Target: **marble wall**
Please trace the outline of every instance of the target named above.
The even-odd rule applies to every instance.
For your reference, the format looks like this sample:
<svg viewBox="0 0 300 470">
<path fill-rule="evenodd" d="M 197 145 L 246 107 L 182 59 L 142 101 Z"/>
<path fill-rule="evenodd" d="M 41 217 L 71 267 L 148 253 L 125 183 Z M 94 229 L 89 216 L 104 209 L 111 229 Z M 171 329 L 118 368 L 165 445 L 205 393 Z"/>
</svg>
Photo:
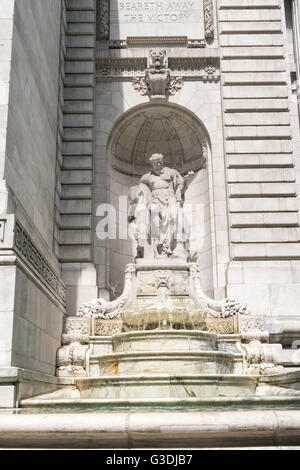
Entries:
<svg viewBox="0 0 300 470">
<path fill-rule="evenodd" d="M 0 334 L 0 387 L 4 386 L 2 380 L 8 369 L 19 368 L 47 375 L 54 375 L 57 349 L 60 345 L 63 318 L 65 310 L 64 301 L 64 287 L 60 280 L 60 268 L 53 250 L 56 166 L 57 147 L 61 28 L 64 4 L 59 0 L 26 0 L 3 0 L 0 6 L 1 59 L 0 64 L 0 117 L 1 121 L 0 192 L 1 205 L 0 218 L 1 233 L 0 240 L 0 312 L 1 323 Z M 2 202 L 8 194 L 8 204 Z M 10 392 L 15 393 L 13 384 Z"/>
</svg>

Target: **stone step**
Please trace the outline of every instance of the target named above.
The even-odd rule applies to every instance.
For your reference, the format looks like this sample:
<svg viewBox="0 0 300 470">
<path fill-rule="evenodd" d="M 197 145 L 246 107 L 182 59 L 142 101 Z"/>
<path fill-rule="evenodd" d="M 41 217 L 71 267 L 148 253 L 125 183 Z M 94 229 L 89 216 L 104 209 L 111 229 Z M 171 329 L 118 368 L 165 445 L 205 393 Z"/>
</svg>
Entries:
<svg viewBox="0 0 300 470">
<path fill-rule="evenodd" d="M 210 351 L 218 349 L 217 345 L 218 335 L 208 332 L 203 332 L 188 330 L 189 331 L 177 330 L 168 330 L 160 331 L 152 330 L 150 331 L 136 331 L 113 335 L 112 338 L 113 352 L 117 353 L 121 352 L 142 351 L 168 351 L 181 349 L 186 351 L 195 350 Z"/>
<path fill-rule="evenodd" d="M 143 351 L 119 353 L 113 353 L 109 355 L 96 356 L 90 355 L 90 373 L 92 377 L 111 376 L 124 376 L 132 374 L 159 374 L 163 373 L 176 374 L 192 373 L 205 374 L 231 374 L 235 372 L 242 373 L 242 354 L 238 354 L 216 351 L 200 351 L 196 350 L 184 351 L 185 350 L 159 351 Z"/>
<path fill-rule="evenodd" d="M 227 375 L 207 375 L 178 374 L 174 375 L 168 375 L 146 376 L 142 375 L 119 377 L 113 376 L 97 378 L 88 378 L 76 379 L 76 385 L 79 389 L 81 398 L 105 399 L 128 398 L 136 399 L 141 398 L 155 399 L 156 398 L 180 398 L 197 397 L 201 398 L 216 397 L 247 397 L 254 396 L 258 380 L 255 376 Z"/>
</svg>

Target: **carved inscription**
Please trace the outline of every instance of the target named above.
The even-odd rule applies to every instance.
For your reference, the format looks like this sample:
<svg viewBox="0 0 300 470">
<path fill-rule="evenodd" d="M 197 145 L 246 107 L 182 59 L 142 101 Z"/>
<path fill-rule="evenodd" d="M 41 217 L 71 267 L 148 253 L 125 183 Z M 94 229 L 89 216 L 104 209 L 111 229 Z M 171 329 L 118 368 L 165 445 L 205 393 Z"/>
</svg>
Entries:
<svg viewBox="0 0 300 470">
<path fill-rule="evenodd" d="M 116 40 L 125 39 L 129 36 L 185 36 L 194 39 L 199 39 L 204 38 L 204 19 L 203 0 L 179 0 L 175 1 L 165 0 L 139 1 L 133 0 L 111 0 L 111 8 L 110 12 L 111 24 L 111 39 Z M 180 24 L 180 30 L 177 29 Z"/>
<path fill-rule="evenodd" d="M 120 20 L 127 22 L 146 22 L 155 23 L 159 22 L 166 23 L 170 22 L 175 23 L 186 22 L 192 19 L 192 14 L 194 10 L 196 2 L 194 1 L 161 1 L 147 2 L 125 1 L 120 1 Z"/>
</svg>

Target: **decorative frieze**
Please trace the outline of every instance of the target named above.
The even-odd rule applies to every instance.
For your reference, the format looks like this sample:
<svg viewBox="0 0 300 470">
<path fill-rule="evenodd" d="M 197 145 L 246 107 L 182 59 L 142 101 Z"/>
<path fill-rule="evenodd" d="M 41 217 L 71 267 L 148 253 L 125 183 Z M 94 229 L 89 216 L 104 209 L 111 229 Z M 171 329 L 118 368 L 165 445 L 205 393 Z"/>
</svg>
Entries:
<svg viewBox="0 0 300 470">
<path fill-rule="evenodd" d="M 116 334 L 120 334 L 122 331 L 122 320 L 105 320 L 97 319 L 99 320 L 95 320 L 95 335 L 100 336 L 111 336 Z"/>
<path fill-rule="evenodd" d="M 217 83 L 220 79 L 219 58 L 169 58 L 168 63 L 168 68 L 170 72 L 170 92 L 175 92 L 178 87 L 182 87 L 183 81 L 189 81 L 194 80 L 212 83 Z M 127 80 L 134 79 L 134 87 L 137 91 L 141 91 L 147 94 L 148 88 L 144 80 L 139 80 L 140 78 L 144 79 L 147 68 L 147 60 L 140 58 L 120 59 L 99 59 L 96 63 L 96 77 L 97 81 Z"/>
<path fill-rule="evenodd" d="M 65 301 L 65 287 L 43 256 L 35 246 L 25 230 L 18 221 L 16 221 L 15 228 L 14 250 L 38 277 L 38 278 L 64 305 Z"/>
</svg>

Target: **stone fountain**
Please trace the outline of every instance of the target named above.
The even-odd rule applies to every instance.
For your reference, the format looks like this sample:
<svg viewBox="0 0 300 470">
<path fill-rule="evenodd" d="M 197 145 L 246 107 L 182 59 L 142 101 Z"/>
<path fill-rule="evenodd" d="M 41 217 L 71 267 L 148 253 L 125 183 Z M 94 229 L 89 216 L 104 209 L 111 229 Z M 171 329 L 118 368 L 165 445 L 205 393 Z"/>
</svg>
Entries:
<svg viewBox="0 0 300 470">
<path fill-rule="evenodd" d="M 246 306 L 233 299 L 214 300 L 206 296 L 201 287 L 199 265 L 189 260 L 189 226 L 182 224 L 183 230 L 179 231 L 179 219 L 183 220 L 182 211 L 185 192 L 194 175 L 191 171 L 184 178 L 174 169 L 163 167 L 163 156 L 155 154 L 151 158 L 152 170 L 141 178 L 140 184 L 130 189 L 130 228 L 137 245 L 137 256 L 134 264 L 130 264 L 126 267 L 124 292 L 120 297 L 110 302 L 100 298 L 81 306 L 76 317 L 67 317 L 61 347 L 58 352 L 57 363 L 57 376 L 70 379 L 70 384 L 53 393 L 22 401 L 22 406 L 77 405 L 81 403 L 100 406 L 135 406 L 140 405 L 152 407 L 159 406 L 199 406 L 206 402 L 217 404 L 221 402 L 239 405 L 244 401 L 272 399 L 284 396 L 284 400 L 292 399 L 297 400 L 300 393 L 297 389 L 298 371 L 287 372 L 281 364 L 282 345 L 270 344 L 265 318 L 251 315 Z"/>
</svg>

